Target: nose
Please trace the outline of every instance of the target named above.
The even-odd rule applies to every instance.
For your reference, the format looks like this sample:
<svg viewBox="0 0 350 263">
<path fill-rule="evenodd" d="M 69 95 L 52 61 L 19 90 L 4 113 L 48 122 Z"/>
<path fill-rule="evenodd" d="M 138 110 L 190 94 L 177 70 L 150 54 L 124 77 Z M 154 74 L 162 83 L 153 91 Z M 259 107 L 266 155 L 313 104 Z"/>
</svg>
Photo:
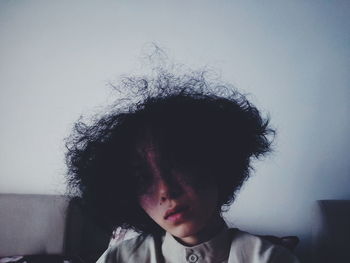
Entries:
<svg viewBox="0 0 350 263">
<path fill-rule="evenodd" d="M 183 194 L 183 190 L 181 186 L 178 182 L 168 182 L 163 179 L 160 179 L 159 184 L 159 198 L 160 204 L 161 204 L 167 200 L 176 199 Z"/>
</svg>

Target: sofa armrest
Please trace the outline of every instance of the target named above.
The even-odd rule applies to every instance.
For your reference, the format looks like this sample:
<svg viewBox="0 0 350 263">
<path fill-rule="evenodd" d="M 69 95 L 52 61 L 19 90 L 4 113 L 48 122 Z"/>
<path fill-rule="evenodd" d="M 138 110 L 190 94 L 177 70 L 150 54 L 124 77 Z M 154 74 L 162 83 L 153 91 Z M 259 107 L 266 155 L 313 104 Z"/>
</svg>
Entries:
<svg viewBox="0 0 350 263">
<path fill-rule="evenodd" d="M 318 263 L 327 262 L 350 262 L 350 200 L 320 200 L 315 203 L 313 210 L 312 237 L 312 251 L 313 261 Z"/>
</svg>

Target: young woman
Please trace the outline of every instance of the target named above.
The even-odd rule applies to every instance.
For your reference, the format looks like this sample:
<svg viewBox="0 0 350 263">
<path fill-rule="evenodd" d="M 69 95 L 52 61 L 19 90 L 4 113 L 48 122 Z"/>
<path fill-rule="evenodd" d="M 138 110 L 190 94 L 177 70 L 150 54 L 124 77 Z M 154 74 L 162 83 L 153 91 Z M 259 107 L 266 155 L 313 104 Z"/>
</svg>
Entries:
<svg viewBox="0 0 350 263">
<path fill-rule="evenodd" d="M 228 229 L 220 213 L 233 202 L 235 195 L 249 175 L 251 159 L 259 157 L 270 151 L 271 140 L 274 132 L 269 126 L 268 119 L 262 117 L 257 109 L 242 95 L 223 86 L 207 83 L 201 74 L 195 75 L 175 76 L 164 72 L 153 79 L 139 78 L 129 78 L 124 84 L 131 91 L 128 101 L 122 100 L 124 106 L 114 106 L 105 114 L 89 124 L 80 121 L 75 126 L 75 130 L 67 144 L 68 148 L 67 159 L 69 170 L 68 176 L 71 187 L 79 190 L 83 203 L 107 227 L 111 229 L 117 227 L 134 230 L 141 233 L 138 237 L 120 242 L 110 247 L 101 257 L 98 262 L 236 262 L 297 262 L 296 258 L 284 248 L 274 245 L 263 239 L 236 229 Z"/>
</svg>

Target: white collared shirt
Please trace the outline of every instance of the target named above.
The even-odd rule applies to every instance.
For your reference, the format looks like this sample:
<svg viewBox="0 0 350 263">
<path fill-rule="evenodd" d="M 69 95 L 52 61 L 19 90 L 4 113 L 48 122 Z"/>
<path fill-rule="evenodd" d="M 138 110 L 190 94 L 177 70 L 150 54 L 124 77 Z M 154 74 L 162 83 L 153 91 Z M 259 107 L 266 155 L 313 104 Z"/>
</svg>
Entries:
<svg viewBox="0 0 350 263">
<path fill-rule="evenodd" d="M 193 246 L 185 246 L 178 242 L 170 233 L 166 233 L 163 241 L 161 249 L 166 263 L 190 262 L 191 263 L 206 263 L 210 262 L 215 263 L 227 263 L 230 251 L 231 236 L 226 225 L 217 235 L 210 240 L 201 244 Z"/>
<path fill-rule="evenodd" d="M 225 228 L 210 240 L 192 247 L 182 246 L 171 234 L 167 233 L 163 237 L 159 237 L 150 235 L 141 235 L 135 238 L 123 241 L 110 247 L 101 257 L 96 263 L 136 263 L 140 262 L 155 263 L 241 263 L 299 263 L 298 259 L 288 250 L 280 246 L 271 243 L 264 239 L 236 229 L 229 229 Z"/>
</svg>

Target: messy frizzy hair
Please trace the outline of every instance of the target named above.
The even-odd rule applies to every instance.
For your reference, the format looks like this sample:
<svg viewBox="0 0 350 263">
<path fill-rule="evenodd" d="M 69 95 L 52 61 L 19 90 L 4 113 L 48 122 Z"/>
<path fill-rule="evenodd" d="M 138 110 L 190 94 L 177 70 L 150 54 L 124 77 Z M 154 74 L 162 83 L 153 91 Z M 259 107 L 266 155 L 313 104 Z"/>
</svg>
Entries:
<svg viewBox="0 0 350 263">
<path fill-rule="evenodd" d="M 69 192 L 78 196 L 84 208 L 108 229 L 120 227 L 144 233 L 155 233 L 163 231 L 141 208 L 138 201 L 139 196 L 150 181 L 149 171 L 140 147 L 150 140 L 156 145 L 160 158 L 160 165 L 165 175 L 175 171 L 181 171 L 188 176 L 188 180 L 196 188 L 208 182 L 218 184 L 220 207 L 226 207 L 234 201 L 235 195 L 249 176 L 252 158 L 258 158 L 270 151 L 274 132 L 270 127 L 268 117 L 263 117 L 255 106 L 250 103 L 247 98 L 229 85 L 207 80 L 204 71 L 194 71 L 183 74 L 175 74 L 160 70 L 154 75 L 150 77 L 143 76 L 125 77 L 114 87 L 125 95 L 120 98 L 102 114 L 98 115 L 90 122 L 80 119 L 75 123 L 72 134 L 66 139 L 66 161 L 68 168 L 67 177 Z"/>
</svg>

